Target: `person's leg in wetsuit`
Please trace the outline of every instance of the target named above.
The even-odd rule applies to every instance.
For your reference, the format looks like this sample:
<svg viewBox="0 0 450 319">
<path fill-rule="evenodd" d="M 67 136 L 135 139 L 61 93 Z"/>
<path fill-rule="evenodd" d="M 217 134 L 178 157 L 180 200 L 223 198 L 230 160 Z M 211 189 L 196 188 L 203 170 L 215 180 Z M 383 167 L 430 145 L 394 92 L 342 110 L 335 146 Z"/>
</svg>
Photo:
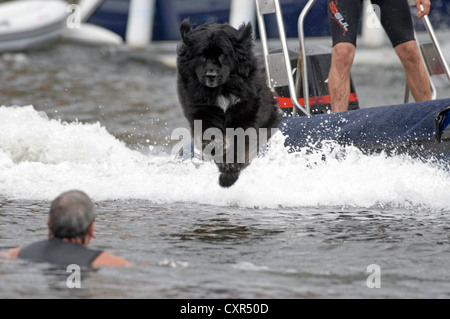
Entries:
<svg viewBox="0 0 450 319">
<path fill-rule="evenodd" d="M 361 15 L 362 5 L 362 0 L 328 0 L 328 7 L 330 26 L 333 42 L 332 58 L 328 82 L 332 111 L 337 112 L 348 110 L 348 105 L 350 90 L 350 71 L 355 54 L 357 31 Z M 431 96 L 428 74 L 422 61 L 415 40 L 410 9 L 406 0 L 391 1 L 387 0 L 372 0 L 373 4 L 380 7 L 381 22 L 404 67 L 409 87 L 416 101 L 430 100 Z"/>
<path fill-rule="evenodd" d="M 350 71 L 352 66 L 355 53 L 357 33 L 362 9 L 362 0 L 328 0 L 328 8 L 330 28 L 333 42 L 331 65 L 328 80 L 328 85 L 331 102 L 331 108 L 332 112 L 348 111 L 348 107 L 350 92 Z"/>
<path fill-rule="evenodd" d="M 431 99 L 431 89 L 427 71 L 421 57 L 417 43 L 415 40 L 413 25 L 410 9 L 406 0 L 397 1 L 381 0 L 372 0 L 373 4 L 379 5 L 380 11 L 380 20 L 395 50 L 401 61 L 405 71 L 408 86 L 416 102 L 423 101 Z"/>
</svg>

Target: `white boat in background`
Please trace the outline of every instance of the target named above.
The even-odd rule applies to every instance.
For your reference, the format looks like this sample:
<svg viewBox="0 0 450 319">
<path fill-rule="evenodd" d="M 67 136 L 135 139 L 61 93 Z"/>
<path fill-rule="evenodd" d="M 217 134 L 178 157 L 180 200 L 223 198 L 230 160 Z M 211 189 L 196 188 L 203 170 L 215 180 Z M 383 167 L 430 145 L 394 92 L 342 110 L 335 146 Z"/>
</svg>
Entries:
<svg viewBox="0 0 450 319">
<path fill-rule="evenodd" d="M 88 23 L 81 23 L 79 28 L 65 28 L 63 35 L 63 39 L 68 41 L 86 44 L 89 45 L 122 45 L 123 43 L 122 37 L 111 31 L 102 27 Z"/>
<path fill-rule="evenodd" d="M 66 9 L 68 5 L 67 1 L 55 0 L 19 0 L 0 4 L 0 52 L 19 51 L 40 47 L 45 45 L 60 38 L 66 27 L 66 20 L 68 16 Z"/>
<path fill-rule="evenodd" d="M 67 28 L 64 30 L 63 37 L 64 40 L 92 45 L 122 45 L 123 41 L 122 37 L 112 31 L 97 25 L 86 23 L 86 21 L 103 1 L 104 0 L 81 0 L 76 3 L 78 4 L 69 5 L 67 8 L 68 13 L 73 11 L 68 18 Z"/>
</svg>

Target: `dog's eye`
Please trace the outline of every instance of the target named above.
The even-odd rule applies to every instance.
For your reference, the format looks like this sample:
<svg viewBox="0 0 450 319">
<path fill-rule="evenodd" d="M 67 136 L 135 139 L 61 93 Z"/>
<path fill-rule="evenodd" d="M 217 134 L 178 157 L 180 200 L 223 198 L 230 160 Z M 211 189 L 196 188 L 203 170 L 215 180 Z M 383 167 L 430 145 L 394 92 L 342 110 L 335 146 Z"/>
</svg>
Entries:
<svg viewBox="0 0 450 319">
<path fill-rule="evenodd" d="M 219 59 L 221 61 L 222 61 L 226 58 L 225 54 L 221 53 L 223 54 L 220 54 Z"/>
</svg>

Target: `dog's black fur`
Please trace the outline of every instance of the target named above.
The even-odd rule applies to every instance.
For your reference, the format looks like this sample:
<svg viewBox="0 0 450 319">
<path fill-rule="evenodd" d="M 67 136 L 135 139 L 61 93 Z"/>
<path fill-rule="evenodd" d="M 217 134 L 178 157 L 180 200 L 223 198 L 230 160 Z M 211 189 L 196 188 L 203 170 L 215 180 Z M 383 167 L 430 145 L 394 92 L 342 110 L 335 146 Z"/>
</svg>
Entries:
<svg viewBox="0 0 450 319">
<path fill-rule="evenodd" d="M 229 187 L 235 183 L 242 169 L 249 165 L 254 156 L 247 146 L 244 163 L 225 161 L 226 154 L 231 144 L 229 140 L 204 139 L 203 134 L 209 128 L 219 129 L 225 138 L 227 128 L 247 130 L 254 127 L 258 133 L 260 128 L 267 128 L 269 140 L 271 128 L 277 128 L 280 123 L 283 114 L 277 105 L 276 97 L 267 85 L 265 78 L 257 68 L 257 62 L 253 50 L 253 31 L 250 24 L 243 24 L 238 30 L 227 24 L 204 24 L 194 29 L 188 19 L 182 22 L 180 29 L 182 40 L 177 50 L 178 88 L 178 96 L 185 116 L 189 123 L 194 139 L 201 138 L 202 151 L 211 141 L 220 150 L 223 161 L 215 160 L 220 172 L 219 182 L 222 187 Z M 194 127 L 194 120 L 201 120 L 202 128 L 201 137 L 195 136 Z M 236 160 L 237 151 L 233 156 Z"/>
</svg>

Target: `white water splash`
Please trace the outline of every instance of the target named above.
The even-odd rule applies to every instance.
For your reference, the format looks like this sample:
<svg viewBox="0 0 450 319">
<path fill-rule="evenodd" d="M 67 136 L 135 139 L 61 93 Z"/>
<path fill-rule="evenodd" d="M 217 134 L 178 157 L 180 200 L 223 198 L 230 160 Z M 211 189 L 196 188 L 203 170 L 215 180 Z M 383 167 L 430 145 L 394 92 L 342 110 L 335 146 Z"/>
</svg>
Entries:
<svg viewBox="0 0 450 319">
<path fill-rule="evenodd" d="M 450 187 L 450 171 L 435 164 L 414 160 L 406 156 L 364 155 L 358 149 L 349 147 L 344 149 L 331 145 L 319 151 L 306 154 L 306 152 L 288 153 L 283 144 L 284 140 L 280 133 L 273 138 L 270 150 L 264 157 L 258 158 L 243 172 L 235 185 L 228 189 L 221 188 L 218 184 L 218 170 L 213 163 L 175 160 L 168 155 L 148 155 L 128 148 L 99 124 L 67 123 L 49 119 L 31 106 L 21 107 L 9 107 L 1 106 L 0 111 L 0 195 L 11 198 L 50 200 L 63 191 L 76 188 L 85 191 L 95 200 L 140 199 L 163 203 L 187 202 L 216 205 L 233 205 L 241 207 L 277 208 L 342 206 L 371 207 L 378 205 L 409 206 L 424 206 L 434 209 L 450 209 L 448 191 Z"/>
</svg>

